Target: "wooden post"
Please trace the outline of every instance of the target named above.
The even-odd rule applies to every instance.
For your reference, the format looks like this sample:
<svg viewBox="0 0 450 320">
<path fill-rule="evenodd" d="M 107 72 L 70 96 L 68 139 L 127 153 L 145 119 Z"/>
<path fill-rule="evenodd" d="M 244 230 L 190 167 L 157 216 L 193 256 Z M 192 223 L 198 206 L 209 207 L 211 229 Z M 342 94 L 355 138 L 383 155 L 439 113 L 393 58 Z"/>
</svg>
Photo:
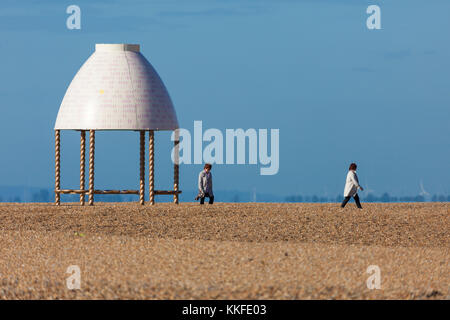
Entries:
<svg viewBox="0 0 450 320">
<path fill-rule="evenodd" d="M 142 205 L 144 205 L 145 201 L 144 202 L 145 188 L 145 181 L 144 183 L 145 175 L 145 131 L 141 130 L 140 133 L 140 187 L 139 191 L 140 203 Z"/>
<path fill-rule="evenodd" d="M 90 137 L 89 146 L 89 204 L 91 207 L 94 203 L 94 165 L 95 145 L 95 130 L 90 130 L 89 133 L 89 139 Z"/>
<path fill-rule="evenodd" d="M 80 137 L 80 190 L 84 190 L 85 186 L 85 135 L 85 130 L 81 130 Z M 80 193 L 80 203 L 83 207 L 85 204 L 85 195 L 84 193 Z"/>
<path fill-rule="evenodd" d="M 149 201 L 150 205 L 154 205 L 155 201 L 154 198 L 155 194 L 154 189 L 154 132 L 153 130 L 149 130 Z"/>
<path fill-rule="evenodd" d="M 179 188 L 179 141 L 177 136 L 174 142 L 174 190 L 175 192 L 173 196 L 173 202 L 176 204 L 180 203 L 179 202 L 179 196 L 178 192 Z"/>
<path fill-rule="evenodd" d="M 60 186 L 60 130 L 55 130 L 55 203 L 56 205 L 60 205 L 60 192 L 59 194 Z"/>
</svg>

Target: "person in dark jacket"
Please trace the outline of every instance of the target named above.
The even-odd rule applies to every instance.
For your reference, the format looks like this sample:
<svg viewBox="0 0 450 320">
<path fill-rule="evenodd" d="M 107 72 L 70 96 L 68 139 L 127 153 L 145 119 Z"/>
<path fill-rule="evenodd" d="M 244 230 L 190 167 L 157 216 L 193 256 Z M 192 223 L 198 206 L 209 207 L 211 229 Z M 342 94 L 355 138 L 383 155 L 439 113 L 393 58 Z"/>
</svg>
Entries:
<svg viewBox="0 0 450 320">
<path fill-rule="evenodd" d="M 208 163 L 206 163 L 203 170 L 199 173 L 198 182 L 198 188 L 199 192 L 196 198 L 194 199 L 196 200 L 200 199 L 200 205 L 204 204 L 205 198 L 206 197 L 210 198 L 209 199 L 209 204 L 213 204 L 214 200 L 213 188 L 212 183 L 212 176 L 211 171 L 212 165 Z"/>
</svg>

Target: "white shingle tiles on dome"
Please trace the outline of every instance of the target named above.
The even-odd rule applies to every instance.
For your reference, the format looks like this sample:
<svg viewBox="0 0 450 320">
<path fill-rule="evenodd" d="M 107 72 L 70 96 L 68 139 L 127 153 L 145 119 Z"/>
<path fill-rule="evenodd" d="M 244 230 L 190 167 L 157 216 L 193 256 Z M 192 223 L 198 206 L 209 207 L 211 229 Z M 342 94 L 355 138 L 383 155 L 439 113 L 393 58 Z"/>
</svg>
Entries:
<svg viewBox="0 0 450 320">
<path fill-rule="evenodd" d="M 96 50 L 83 65 L 75 76 L 68 88 L 61 104 L 55 124 L 55 129 L 60 130 L 70 129 L 82 130 L 173 130 L 179 127 L 175 111 L 169 95 L 161 79 L 153 67 L 141 53 L 139 45 L 129 44 L 96 44 Z"/>
</svg>

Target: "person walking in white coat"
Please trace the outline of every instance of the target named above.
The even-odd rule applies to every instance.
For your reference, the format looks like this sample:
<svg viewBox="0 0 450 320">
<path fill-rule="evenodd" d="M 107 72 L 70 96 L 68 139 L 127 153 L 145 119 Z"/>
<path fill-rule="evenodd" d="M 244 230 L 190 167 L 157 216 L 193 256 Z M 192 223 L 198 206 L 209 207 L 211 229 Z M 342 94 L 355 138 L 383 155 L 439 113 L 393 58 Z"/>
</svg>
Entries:
<svg viewBox="0 0 450 320">
<path fill-rule="evenodd" d="M 356 172 L 357 166 L 355 163 L 351 163 L 349 169 L 346 180 L 346 182 L 344 190 L 344 199 L 341 205 L 343 209 L 347 203 L 350 199 L 352 197 L 354 198 L 356 205 L 359 209 L 363 209 L 362 208 L 358 194 L 357 195 L 358 187 L 362 192 L 363 190 L 364 189 L 360 186 L 358 178 Z"/>
</svg>

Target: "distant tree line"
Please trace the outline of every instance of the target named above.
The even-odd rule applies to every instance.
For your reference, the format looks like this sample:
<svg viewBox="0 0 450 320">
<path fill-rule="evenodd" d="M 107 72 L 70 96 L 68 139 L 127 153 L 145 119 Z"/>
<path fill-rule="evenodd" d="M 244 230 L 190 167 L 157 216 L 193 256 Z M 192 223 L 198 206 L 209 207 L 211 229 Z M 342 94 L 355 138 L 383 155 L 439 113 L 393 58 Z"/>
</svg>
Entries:
<svg viewBox="0 0 450 320">
<path fill-rule="evenodd" d="M 103 202 L 122 202 L 137 201 L 138 196 L 130 195 L 95 195 L 95 200 Z M 47 189 L 42 188 L 38 191 L 33 193 L 31 196 L 31 202 L 41 203 L 52 202 L 54 201 L 54 194 Z M 61 201 L 66 202 L 79 202 L 79 195 L 75 194 L 69 194 L 61 196 Z M 0 194 L 0 202 L 11 202 L 18 203 L 23 202 L 23 199 L 19 196 L 2 197 Z M 86 202 L 88 199 L 86 194 L 86 196 Z"/>
<path fill-rule="evenodd" d="M 367 195 L 360 194 L 361 201 L 366 202 L 425 202 L 429 201 L 438 202 L 450 202 L 450 195 L 436 195 L 424 197 L 423 195 L 409 196 L 392 196 L 387 193 L 383 193 L 381 196 L 377 196 L 371 193 Z M 344 197 L 340 194 L 335 197 L 331 197 L 312 195 L 292 195 L 274 200 L 276 202 L 299 202 L 314 203 L 337 202 L 341 202 Z M 138 195 L 95 195 L 95 200 L 102 202 L 133 202 L 138 201 Z M 31 195 L 31 202 L 54 202 L 54 195 L 52 191 L 43 188 Z M 0 202 L 23 202 L 23 199 L 19 196 L 15 195 L 7 197 L 0 195 Z M 79 195 L 73 194 L 61 196 L 61 201 L 66 202 L 79 202 Z M 237 191 L 235 195 L 231 194 L 221 201 L 240 202 L 247 202 L 243 199 L 241 199 Z M 271 201 L 274 199 L 267 199 L 263 196 L 258 196 L 258 200 L 264 202 L 269 200 Z M 194 201 L 189 198 L 187 201 Z M 160 199 L 164 201 L 168 199 Z"/>
<path fill-rule="evenodd" d="M 320 197 L 316 195 L 309 196 L 295 195 L 291 195 L 293 196 L 288 196 L 285 198 L 285 202 L 306 202 L 310 203 L 311 202 L 315 203 L 320 202 L 334 202 L 334 200 L 327 197 Z M 342 197 L 340 197 L 340 201 L 342 201 Z"/>
<path fill-rule="evenodd" d="M 450 195 L 435 195 L 426 198 L 422 195 L 410 196 L 391 196 L 387 193 L 383 193 L 380 197 L 373 194 L 369 194 L 366 196 L 360 195 L 361 201 L 368 202 L 425 202 L 429 201 L 438 202 L 450 202 Z M 296 195 L 292 195 L 285 198 L 285 202 L 340 202 L 344 199 L 342 195 L 337 195 L 335 198 L 331 197 L 320 197 L 316 195 L 308 196 Z"/>
<path fill-rule="evenodd" d="M 8 198 L 3 198 L 0 194 L 0 202 L 14 202 L 18 203 L 23 201 L 22 200 L 19 196 L 12 196 Z"/>
<path fill-rule="evenodd" d="M 49 202 L 54 200 L 52 199 L 51 199 L 49 190 L 45 189 L 41 189 L 37 192 L 32 194 L 32 202 Z"/>
</svg>

